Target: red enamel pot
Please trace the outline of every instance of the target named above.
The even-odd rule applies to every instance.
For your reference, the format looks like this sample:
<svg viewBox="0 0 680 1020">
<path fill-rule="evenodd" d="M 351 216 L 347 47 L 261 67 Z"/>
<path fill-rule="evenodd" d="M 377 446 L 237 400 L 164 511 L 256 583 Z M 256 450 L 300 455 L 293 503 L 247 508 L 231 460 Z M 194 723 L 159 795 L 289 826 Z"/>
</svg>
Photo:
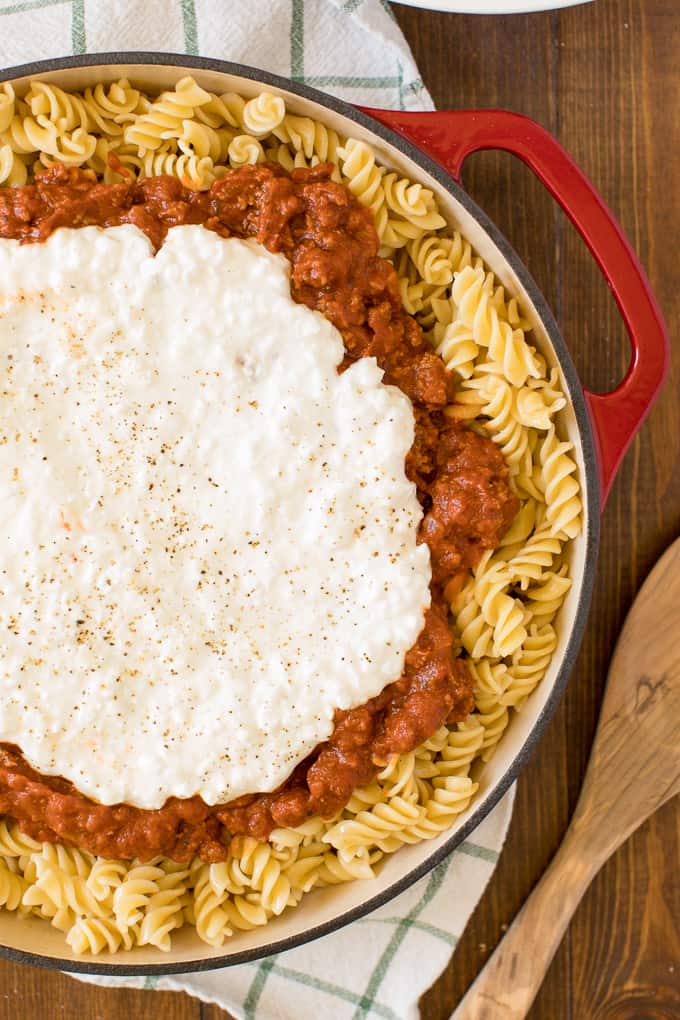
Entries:
<svg viewBox="0 0 680 1020">
<path fill-rule="evenodd" d="M 364 139 L 375 148 L 379 161 L 434 190 L 442 213 L 467 239 L 511 295 L 516 297 L 533 330 L 532 341 L 558 370 L 569 405 L 560 413 L 562 431 L 573 442 L 584 502 L 584 527 L 571 546 L 572 587 L 558 618 L 559 642 L 547 675 L 508 728 L 493 758 L 480 769 L 478 796 L 450 830 L 433 840 L 405 847 L 387 859 L 374 882 L 359 882 L 313 891 L 294 909 L 251 932 L 239 932 L 218 950 L 202 943 L 191 928 L 179 930 L 167 955 L 148 947 L 104 957 L 77 957 L 69 951 L 62 934 L 43 921 L 0 911 L 0 953 L 18 960 L 75 971 L 116 975 L 166 974 L 222 967 L 277 953 L 330 932 L 387 902 L 424 874 L 467 839 L 518 776 L 556 708 L 577 655 L 585 625 L 596 565 L 600 515 L 621 460 L 655 400 L 668 368 L 669 344 L 662 316 L 641 265 L 616 220 L 594 188 L 557 141 L 537 123 L 514 113 L 491 110 L 412 113 L 357 109 L 317 91 L 255 69 L 208 59 L 144 53 L 125 53 L 75 57 L 11 68 L 2 77 L 21 89 L 34 77 L 75 89 L 127 76 L 136 85 L 155 91 L 171 88 L 180 77 L 191 73 L 203 87 L 216 92 L 237 91 L 249 97 L 264 89 L 283 96 L 290 111 L 318 119 L 342 134 Z M 595 394 L 583 389 L 555 320 L 530 274 L 504 237 L 459 185 L 463 160 L 477 150 L 496 148 L 513 153 L 531 168 L 566 212 L 596 259 L 620 309 L 633 352 L 626 378 L 609 394 Z"/>
</svg>

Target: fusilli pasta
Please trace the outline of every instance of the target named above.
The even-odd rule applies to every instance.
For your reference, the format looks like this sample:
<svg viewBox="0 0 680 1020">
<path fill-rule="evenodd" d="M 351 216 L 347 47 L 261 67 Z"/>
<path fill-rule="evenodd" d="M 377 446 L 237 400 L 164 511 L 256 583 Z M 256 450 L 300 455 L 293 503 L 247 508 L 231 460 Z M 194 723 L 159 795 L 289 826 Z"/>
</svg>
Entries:
<svg viewBox="0 0 680 1020">
<path fill-rule="evenodd" d="M 276 828 L 266 843 L 243 837 L 233 838 L 225 861 L 209 865 L 197 859 L 185 866 L 160 858 L 144 863 L 95 858 L 78 850 L 32 840 L 7 819 L 0 818 L 0 907 L 44 917 L 63 932 L 74 953 L 122 952 L 146 944 L 167 952 L 177 927 L 192 923 L 201 939 L 216 948 L 236 932 L 262 926 L 314 888 L 374 877 L 383 857 L 405 844 L 439 836 L 469 806 L 478 784 L 469 774 L 477 759 L 489 760 L 512 717 L 544 675 L 557 645 L 556 616 L 571 584 L 564 545 L 579 532 L 582 508 L 572 444 L 562 439 L 556 417 L 566 404 L 557 373 L 527 340 L 528 323 L 468 242 L 440 213 L 434 192 L 381 165 L 367 142 L 341 136 L 324 124 L 287 110 L 283 98 L 264 92 L 248 100 L 236 93 L 212 94 L 187 77 L 155 98 L 123 79 L 74 93 L 35 80 L 19 98 L 10 84 L 0 84 L 0 186 L 18 187 L 30 180 L 35 166 L 57 162 L 90 167 L 105 183 L 169 173 L 191 188 L 204 191 L 230 168 L 270 160 L 290 170 L 330 162 L 334 174 L 373 215 L 382 253 L 395 264 L 403 307 L 418 320 L 458 386 L 447 414 L 490 436 L 504 455 L 521 507 L 496 552 L 485 555 L 472 575 L 449 594 L 452 625 L 474 681 L 475 709 L 466 721 L 440 728 L 415 751 L 391 757 L 369 785 L 355 791 L 343 810 L 332 819 L 311 818 L 296 829 Z"/>
</svg>

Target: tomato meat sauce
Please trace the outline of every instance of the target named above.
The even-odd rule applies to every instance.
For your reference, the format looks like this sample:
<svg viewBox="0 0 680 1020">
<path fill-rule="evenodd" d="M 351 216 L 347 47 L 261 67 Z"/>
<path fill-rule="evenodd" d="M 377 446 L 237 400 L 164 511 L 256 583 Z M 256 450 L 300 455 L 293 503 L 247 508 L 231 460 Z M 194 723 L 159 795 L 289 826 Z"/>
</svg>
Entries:
<svg viewBox="0 0 680 1020">
<path fill-rule="evenodd" d="M 169 176 L 108 185 L 98 183 L 91 172 L 57 165 L 40 173 L 35 183 L 16 189 L 0 189 L 0 237 L 39 243 L 60 227 L 135 225 L 159 248 L 171 226 L 199 223 L 225 237 L 254 238 L 272 252 L 282 252 L 291 263 L 291 293 L 295 300 L 323 313 L 342 334 L 346 353 L 342 369 L 362 357 L 375 356 L 387 382 L 399 387 L 412 401 L 416 436 L 406 461 L 406 474 L 415 484 L 423 510 L 418 539 L 429 546 L 432 567 L 431 600 L 418 641 L 406 655 L 403 676 L 365 704 L 335 714 L 333 733 L 272 793 L 255 793 L 224 804 L 208 805 L 198 796 L 186 799 L 171 798 L 157 811 L 124 804 L 107 806 L 83 796 L 68 780 L 36 773 L 13 744 L 0 745 L 0 812 L 13 817 L 23 831 L 37 839 L 70 844 L 110 858 L 149 858 L 160 853 L 181 862 L 199 854 L 206 862 L 225 859 L 231 834 L 246 834 L 265 840 L 274 827 L 300 825 L 309 815 L 331 816 L 393 756 L 414 749 L 444 723 L 465 719 L 473 706 L 471 673 L 458 655 L 447 617 L 444 588 L 457 585 L 486 549 L 494 549 L 519 507 L 509 487 L 507 468 L 494 442 L 447 418 L 443 410 L 452 397 L 452 384 L 441 359 L 432 352 L 416 321 L 402 309 L 395 267 L 377 255 L 378 241 L 371 214 L 343 186 L 332 181 L 330 165 L 288 172 L 271 164 L 232 169 L 206 192 L 191 191 Z"/>
</svg>

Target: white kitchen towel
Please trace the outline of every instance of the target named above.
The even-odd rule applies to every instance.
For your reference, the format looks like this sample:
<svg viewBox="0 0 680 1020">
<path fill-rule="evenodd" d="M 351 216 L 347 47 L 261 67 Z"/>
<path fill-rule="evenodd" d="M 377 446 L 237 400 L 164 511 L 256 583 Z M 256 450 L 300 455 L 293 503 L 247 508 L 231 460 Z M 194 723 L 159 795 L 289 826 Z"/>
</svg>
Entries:
<svg viewBox="0 0 680 1020">
<path fill-rule="evenodd" d="M 252 65 L 304 82 L 358 104 L 407 109 L 431 109 L 431 101 L 387 2 L 377 0 L 75 0 L 0 0 L 0 67 L 75 53 L 141 50 L 191 53 Z M 324 1016 L 339 1020 L 406 1020 L 418 1016 L 418 1000 L 444 968 L 494 868 L 511 818 L 514 790 L 510 793 L 454 854 L 397 899 L 345 929 L 310 944 L 252 964 L 168 978 L 126 979 L 84 978 L 101 984 L 179 990 L 220 1005 L 236 1017 L 251 1020 L 304 1020 Z"/>
<path fill-rule="evenodd" d="M 245 64 L 292 78 L 356 103 L 396 109 L 428 109 L 433 106 L 387 0 L 175 0 L 0 0 L 0 70 L 21 63 L 73 54 L 137 50 L 197 54 Z"/>
<path fill-rule="evenodd" d="M 81 979 L 111 986 L 183 991 L 216 1004 L 240 1020 L 316 1020 L 319 1016 L 336 1020 L 418 1020 L 418 1000 L 445 967 L 458 940 L 496 865 L 511 817 L 514 794 L 514 786 L 494 810 L 458 849 L 426 876 L 390 903 L 335 933 L 298 948 L 252 963 L 210 972 L 164 977 L 110 979 L 85 976 Z"/>
</svg>

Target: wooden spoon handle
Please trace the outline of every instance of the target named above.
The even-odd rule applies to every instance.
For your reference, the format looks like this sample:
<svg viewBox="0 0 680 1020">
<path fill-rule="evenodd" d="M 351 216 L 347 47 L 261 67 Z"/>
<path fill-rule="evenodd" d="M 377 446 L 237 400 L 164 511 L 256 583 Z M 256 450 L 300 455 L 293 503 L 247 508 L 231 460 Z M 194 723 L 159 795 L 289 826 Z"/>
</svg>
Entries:
<svg viewBox="0 0 680 1020">
<path fill-rule="evenodd" d="M 569 923 L 587 887 L 604 860 L 593 860 L 585 840 L 571 828 L 552 862 L 516 917 L 509 929 L 454 1013 L 452 1020 L 522 1020 L 528 1012 Z"/>
</svg>

